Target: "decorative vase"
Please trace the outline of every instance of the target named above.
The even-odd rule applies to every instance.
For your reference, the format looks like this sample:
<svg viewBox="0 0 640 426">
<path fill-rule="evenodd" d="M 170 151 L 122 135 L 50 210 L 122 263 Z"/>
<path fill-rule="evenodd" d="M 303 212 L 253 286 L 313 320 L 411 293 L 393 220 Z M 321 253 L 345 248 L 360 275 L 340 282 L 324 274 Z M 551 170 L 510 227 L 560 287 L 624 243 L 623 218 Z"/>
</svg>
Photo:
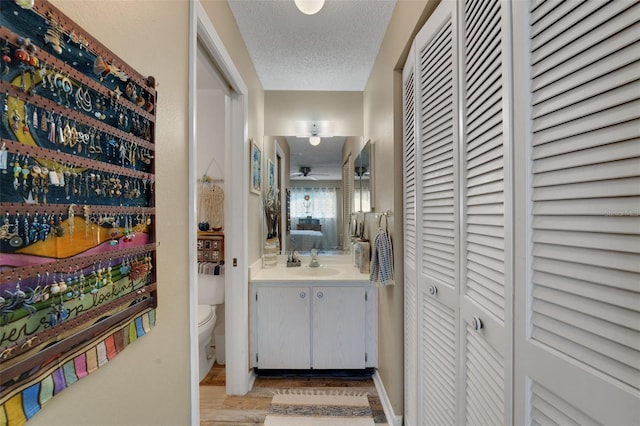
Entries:
<svg viewBox="0 0 640 426">
<path fill-rule="evenodd" d="M 263 268 L 275 267 L 277 264 L 277 258 L 279 250 L 279 242 L 278 238 L 269 238 L 264 242 L 263 253 Z"/>
</svg>

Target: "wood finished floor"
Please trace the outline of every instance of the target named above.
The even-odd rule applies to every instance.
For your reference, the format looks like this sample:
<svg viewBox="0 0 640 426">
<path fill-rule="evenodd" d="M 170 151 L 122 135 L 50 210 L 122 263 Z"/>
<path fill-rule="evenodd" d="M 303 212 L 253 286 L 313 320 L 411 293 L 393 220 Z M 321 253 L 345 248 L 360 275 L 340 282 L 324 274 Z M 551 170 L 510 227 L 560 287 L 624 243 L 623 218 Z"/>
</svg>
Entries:
<svg viewBox="0 0 640 426">
<path fill-rule="evenodd" d="M 200 383 L 200 426 L 245 425 L 262 425 L 269 410 L 274 393 L 277 389 L 300 388 L 327 389 L 346 388 L 356 391 L 366 391 L 369 395 L 368 397 L 376 426 L 387 425 L 382 406 L 372 379 L 313 378 L 305 377 L 270 378 L 257 378 L 252 389 L 246 396 L 227 396 L 225 389 L 225 367 L 215 364 L 207 375 Z"/>
</svg>

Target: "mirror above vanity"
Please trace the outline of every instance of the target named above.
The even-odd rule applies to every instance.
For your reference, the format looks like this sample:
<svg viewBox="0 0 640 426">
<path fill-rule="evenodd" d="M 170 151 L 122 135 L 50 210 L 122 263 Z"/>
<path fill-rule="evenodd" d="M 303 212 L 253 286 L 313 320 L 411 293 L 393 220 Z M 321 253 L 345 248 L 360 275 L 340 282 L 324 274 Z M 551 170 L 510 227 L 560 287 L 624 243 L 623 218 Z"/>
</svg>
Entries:
<svg viewBox="0 0 640 426">
<path fill-rule="evenodd" d="M 374 207 L 373 190 L 373 149 L 371 141 L 367 141 L 355 158 L 354 163 L 354 187 L 354 199 L 353 212 L 372 212 Z"/>
<path fill-rule="evenodd" d="M 304 253 L 316 248 L 320 254 L 333 254 L 343 252 L 350 242 L 349 225 L 350 216 L 355 207 L 354 198 L 356 188 L 358 199 L 358 210 L 362 208 L 361 193 L 369 188 L 370 169 L 359 178 L 354 175 L 354 159 L 359 158 L 359 167 L 370 168 L 370 154 L 363 154 L 364 140 L 363 136 L 321 136 L 319 142 L 308 137 L 286 136 L 271 136 L 264 139 L 275 140 L 279 143 L 286 142 L 286 149 L 288 169 L 288 178 L 284 183 L 288 201 L 282 205 L 282 217 L 287 219 L 286 234 L 283 234 L 283 253 L 287 253 L 294 249 Z"/>
</svg>

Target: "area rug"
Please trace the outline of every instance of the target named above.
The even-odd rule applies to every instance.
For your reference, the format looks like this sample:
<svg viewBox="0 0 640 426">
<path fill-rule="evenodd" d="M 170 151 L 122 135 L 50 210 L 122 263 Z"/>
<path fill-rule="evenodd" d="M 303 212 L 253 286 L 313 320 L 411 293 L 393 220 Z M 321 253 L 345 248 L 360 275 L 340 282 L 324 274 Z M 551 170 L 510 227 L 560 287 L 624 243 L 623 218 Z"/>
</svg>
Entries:
<svg viewBox="0 0 640 426">
<path fill-rule="evenodd" d="M 294 389 L 283 389 L 274 394 L 269 412 L 264 422 L 264 426 L 340 426 L 344 425 L 355 426 L 374 426 L 374 420 L 366 392 L 342 390 Z"/>
</svg>

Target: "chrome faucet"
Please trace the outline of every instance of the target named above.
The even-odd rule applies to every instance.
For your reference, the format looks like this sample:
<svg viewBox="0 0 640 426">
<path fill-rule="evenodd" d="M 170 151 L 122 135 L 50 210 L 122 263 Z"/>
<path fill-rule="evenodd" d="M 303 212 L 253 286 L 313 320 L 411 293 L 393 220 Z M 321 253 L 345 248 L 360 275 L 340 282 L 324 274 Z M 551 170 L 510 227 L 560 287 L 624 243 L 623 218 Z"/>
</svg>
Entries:
<svg viewBox="0 0 640 426">
<path fill-rule="evenodd" d="M 311 252 L 311 259 L 309 265 L 309 267 L 319 267 L 320 265 L 317 258 L 317 251 L 316 249 L 312 249 Z"/>
</svg>

